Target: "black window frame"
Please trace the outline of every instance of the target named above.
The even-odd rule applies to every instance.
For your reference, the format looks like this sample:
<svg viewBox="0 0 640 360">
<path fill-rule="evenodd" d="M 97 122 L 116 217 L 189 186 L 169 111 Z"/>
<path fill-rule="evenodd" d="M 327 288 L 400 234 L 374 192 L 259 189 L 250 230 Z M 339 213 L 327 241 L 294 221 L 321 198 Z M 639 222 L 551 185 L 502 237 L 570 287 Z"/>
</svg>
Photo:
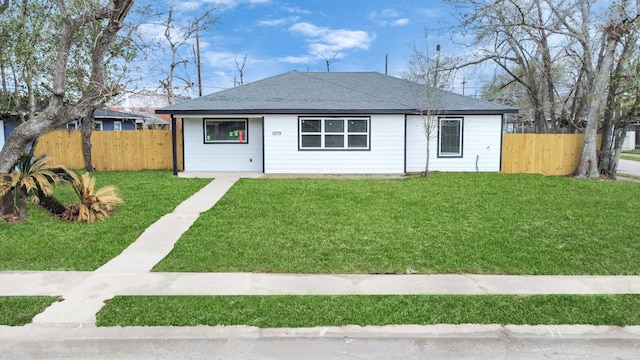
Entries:
<svg viewBox="0 0 640 360">
<path fill-rule="evenodd" d="M 298 116 L 298 151 L 371 151 L 371 116 Z M 366 147 L 349 147 L 349 136 L 366 136 Z M 359 120 L 366 121 L 366 131 L 349 131 L 349 120 Z M 342 128 L 343 132 L 330 131 L 326 131 L 326 121 L 331 121 L 333 120 L 343 121 Z M 320 127 L 319 131 L 313 131 L 303 132 L 303 122 L 307 120 L 314 121 L 320 121 Z M 320 147 L 313 147 L 303 146 L 303 136 L 320 137 Z M 331 146 L 327 146 L 326 143 L 327 136 L 332 137 L 343 136 L 343 147 Z"/>
<path fill-rule="evenodd" d="M 249 144 L 249 118 L 203 118 L 203 143 L 206 144 Z M 243 141 L 241 142 L 237 140 L 207 140 L 207 122 L 243 122 L 245 128 L 243 136 Z"/>
</svg>

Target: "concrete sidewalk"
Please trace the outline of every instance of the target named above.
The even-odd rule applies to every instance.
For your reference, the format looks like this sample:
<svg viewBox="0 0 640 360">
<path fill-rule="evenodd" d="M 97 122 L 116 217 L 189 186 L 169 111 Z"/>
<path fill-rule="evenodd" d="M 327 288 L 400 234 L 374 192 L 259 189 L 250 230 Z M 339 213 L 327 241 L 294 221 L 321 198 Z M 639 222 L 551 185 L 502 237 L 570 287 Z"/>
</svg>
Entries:
<svg viewBox="0 0 640 360">
<path fill-rule="evenodd" d="M 0 296 L 54 296 L 63 294 L 66 303 L 68 294 L 83 292 L 85 297 L 103 299 L 101 294 L 120 295 L 403 295 L 456 294 L 473 295 L 496 294 L 521 295 L 548 294 L 640 294 L 640 276 L 531 276 L 458 274 L 404 275 L 303 274 L 221 273 L 152 273 L 30 272 L 0 272 Z"/>
<path fill-rule="evenodd" d="M 618 168 L 617 170 L 619 174 L 628 174 L 636 176 L 640 176 L 640 161 L 637 161 L 620 159 L 618 164 Z M 632 155 L 630 154 L 624 154 L 627 155 Z"/>
</svg>

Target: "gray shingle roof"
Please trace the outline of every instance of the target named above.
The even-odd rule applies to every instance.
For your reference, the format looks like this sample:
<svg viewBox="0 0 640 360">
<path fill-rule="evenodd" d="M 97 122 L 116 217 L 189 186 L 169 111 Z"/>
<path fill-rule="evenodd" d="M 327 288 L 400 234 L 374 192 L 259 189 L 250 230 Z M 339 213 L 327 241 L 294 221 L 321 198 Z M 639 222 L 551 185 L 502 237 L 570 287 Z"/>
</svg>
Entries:
<svg viewBox="0 0 640 360">
<path fill-rule="evenodd" d="M 108 109 L 96 109 L 94 112 L 94 117 L 96 118 L 117 119 L 121 119 L 134 120 L 138 119 L 142 120 L 143 118 L 142 116 L 137 114 L 131 113 L 126 113 L 112 110 Z"/>
<path fill-rule="evenodd" d="M 293 71 L 176 104 L 155 111 L 156 113 L 185 115 L 190 114 L 273 114 L 278 113 L 325 114 L 338 113 L 413 114 L 426 107 L 427 103 L 432 104 L 436 113 L 475 114 L 497 114 L 517 112 L 514 108 L 468 97 L 437 89 L 428 92 L 433 96 L 431 101 L 426 100 L 424 85 L 374 72 L 301 72 Z"/>
</svg>

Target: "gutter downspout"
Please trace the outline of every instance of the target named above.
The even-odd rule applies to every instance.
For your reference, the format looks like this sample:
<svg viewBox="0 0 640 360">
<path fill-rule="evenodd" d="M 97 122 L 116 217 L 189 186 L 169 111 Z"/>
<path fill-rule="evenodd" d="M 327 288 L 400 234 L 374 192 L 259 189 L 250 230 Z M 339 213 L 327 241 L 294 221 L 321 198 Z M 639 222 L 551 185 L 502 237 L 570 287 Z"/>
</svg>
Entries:
<svg viewBox="0 0 640 360">
<path fill-rule="evenodd" d="M 172 155 L 173 175 L 177 177 L 178 171 L 177 150 L 177 139 L 176 120 L 172 113 L 171 116 L 171 126 L 172 132 L 171 130 L 172 140 Z"/>
</svg>

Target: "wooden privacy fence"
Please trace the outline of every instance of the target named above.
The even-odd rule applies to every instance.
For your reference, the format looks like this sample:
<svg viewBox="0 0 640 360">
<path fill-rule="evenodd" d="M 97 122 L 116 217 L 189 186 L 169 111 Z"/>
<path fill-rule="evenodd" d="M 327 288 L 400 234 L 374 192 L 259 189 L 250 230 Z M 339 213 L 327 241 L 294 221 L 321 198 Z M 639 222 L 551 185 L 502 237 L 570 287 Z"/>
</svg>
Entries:
<svg viewBox="0 0 640 360">
<path fill-rule="evenodd" d="M 137 131 L 94 131 L 91 138 L 92 148 L 92 162 L 95 169 L 102 171 L 127 170 L 158 169 L 173 169 L 171 130 L 141 130 Z M 65 165 L 69 168 L 84 168 L 81 133 L 79 130 L 56 130 L 39 137 L 36 149 L 36 155 L 45 154 L 52 159 L 51 164 Z M 178 134 L 178 168 L 182 170 L 182 151 L 181 134 Z"/>
<path fill-rule="evenodd" d="M 92 161 L 95 168 L 102 171 L 156 169 L 173 169 L 171 134 L 171 130 L 142 130 L 138 131 L 97 131 L 92 134 Z M 547 175 L 568 175 L 574 172 L 579 162 L 585 136 L 581 134 L 504 134 L 502 148 L 502 173 L 537 173 Z M 44 153 L 53 159 L 51 164 L 60 164 L 72 168 L 84 168 L 84 162 L 82 154 L 81 135 L 80 130 L 56 130 L 40 137 L 36 149 L 37 156 Z M 177 138 L 178 144 L 178 169 L 183 170 L 182 158 L 182 135 L 179 131 Z"/>
<path fill-rule="evenodd" d="M 547 175 L 570 175 L 575 171 L 579 163 L 584 142 L 584 134 L 504 134 L 502 149 L 502 173 L 535 173 Z M 598 147 L 600 135 L 597 141 Z"/>
</svg>

